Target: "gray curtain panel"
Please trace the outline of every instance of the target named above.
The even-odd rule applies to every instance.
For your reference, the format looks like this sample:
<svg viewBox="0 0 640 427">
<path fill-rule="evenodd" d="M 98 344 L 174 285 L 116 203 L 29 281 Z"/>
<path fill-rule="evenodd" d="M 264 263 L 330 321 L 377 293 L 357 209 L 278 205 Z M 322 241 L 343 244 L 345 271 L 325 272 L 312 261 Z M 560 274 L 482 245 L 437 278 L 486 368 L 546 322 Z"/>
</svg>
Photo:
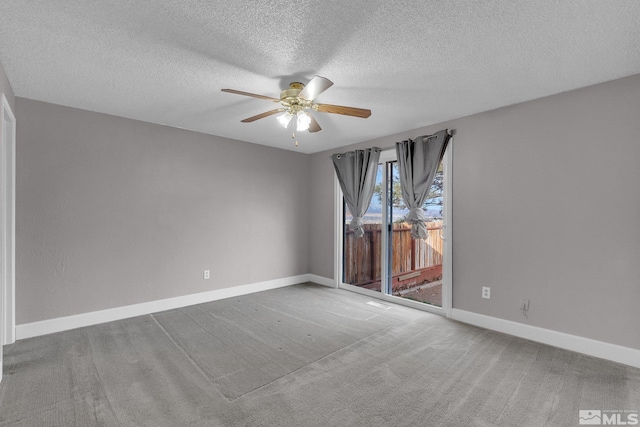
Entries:
<svg viewBox="0 0 640 427">
<path fill-rule="evenodd" d="M 346 203 L 353 217 L 349 227 L 353 231 L 356 237 L 362 237 L 364 234 L 362 218 L 370 205 L 375 185 L 378 163 L 381 149 L 374 147 L 369 149 L 355 151 L 332 155 L 332 160 L 344 197 Z"/>
<path fill-rule="evenodd" d="M 425 136 L 419 137 L 414 140 L 409 140 L 396 143 L 396 149 L 402 194 L 405 203 L 410 210 L 404 221 L 412 223 L 411 236 L 415 239 L 426 239 L 428 235 L 425 223 L 426 217 L 422 207 L 427 197 L 439 164 L 443 156 L 450 138 L 448 131 L 444 129 L 431 136 Z"/>
</svg>

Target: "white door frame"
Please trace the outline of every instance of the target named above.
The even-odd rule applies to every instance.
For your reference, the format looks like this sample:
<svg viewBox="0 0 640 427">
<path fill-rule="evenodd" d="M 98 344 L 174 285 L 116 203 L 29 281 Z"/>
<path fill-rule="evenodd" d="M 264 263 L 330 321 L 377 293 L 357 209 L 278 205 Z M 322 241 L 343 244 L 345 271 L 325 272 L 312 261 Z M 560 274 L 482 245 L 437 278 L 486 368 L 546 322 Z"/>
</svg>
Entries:
<svg viewBox="0 0 640 427">
<path fill-rule="evenodd" d="M 446 317 L 451 317 L 451 313 L 453 305 L 453 273 L 452 228 L 452 209 L 453 169 L 453 136 L 451 136 L 443 157 L 444 167 L 443 185 L 444 189 L 443 206 L 444 215 L 443 222 L 444 253 L 443 260 L 443 290 L 442 297 L 443 295 L 442 307 Z"/>
<path fill-rule="evenodd" d="M 0 345 L 11 344 L 15 342 L 15 186 L 16 120 L 7 99 L 4 94 L 1 94 L 0 105 L 0 172 L 1 176 L 0 201 L 1 205 L 0 214 L 0 230 L 1 238 L 0 251 L 2 270 L 0 277 Z"/>
<path fill-rule="evenodd" d="M 442 308 L 386 294 L 382 291 L 378 292 L 364 289 L 342 282 L 343 271 L 343 226 L 344 222 L 343 201 L 343 195 L 337 177 L 334 173 L 334 287 L 348 290 L 418 309 L 450 317 L 452 308 L 452 204 L 451 200 L 452 192 L 452 177 L 453 137 L 451 137 L 443 158 L 444 164 L 444 216 L 443 220 L 444 230 L 443 283 L 443 293 Z M 385 266 L 387 262 L 383 262 L 382 279 L 386 278 Z M 385 232 L 381 244 L 386 245 Z M 386 156 L 381 156 L 381 161 L 386 161 Z"/>
</svg>

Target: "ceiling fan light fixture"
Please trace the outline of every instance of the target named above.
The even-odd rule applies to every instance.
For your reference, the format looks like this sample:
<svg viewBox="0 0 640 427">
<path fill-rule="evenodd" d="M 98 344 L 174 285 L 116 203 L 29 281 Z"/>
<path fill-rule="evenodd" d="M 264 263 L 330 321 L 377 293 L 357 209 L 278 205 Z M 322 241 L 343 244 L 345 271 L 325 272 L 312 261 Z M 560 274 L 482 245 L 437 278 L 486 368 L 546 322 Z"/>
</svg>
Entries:
<svg viewBox="0 0 640 427">
<path fill-rule="evenodd" d="M 299 132 L 308 130 L 311 123 L 311 119 L 309 115 L 303 112 L 299 112 L 297 115 L 297 131 Z"/>
<path fill-rule="evenodd" d="M 283 128 L 288 129 L 294 116 L 296 116 L 296 132 L 308 131 L 310 133 L 316 133 L 322 129 L 311 112 L 327 113 L 364 118 L 368 118 L 371 114 L 371 110 L 338 105 L 314 103 L 315 98 L 334 84 L 328 79 L 316 75 L 306 84 L 295 82 L 290 83 L 289 88 L 281 91 L 279 98 L 251 93 L 232 89 L 220 89 L 224 92 L 257 98 L 280 104 L 280 107 L 241 120 L 242 123 L 250 123 L 276 114 L 277 121 Z"/>
<path fill-rule="evenodd" d="M 293 116 L 292 116 L 288 111 L 277 117 L 277 119 L 280 124 L 283 128 L 287 128 Z"/>
</svg>

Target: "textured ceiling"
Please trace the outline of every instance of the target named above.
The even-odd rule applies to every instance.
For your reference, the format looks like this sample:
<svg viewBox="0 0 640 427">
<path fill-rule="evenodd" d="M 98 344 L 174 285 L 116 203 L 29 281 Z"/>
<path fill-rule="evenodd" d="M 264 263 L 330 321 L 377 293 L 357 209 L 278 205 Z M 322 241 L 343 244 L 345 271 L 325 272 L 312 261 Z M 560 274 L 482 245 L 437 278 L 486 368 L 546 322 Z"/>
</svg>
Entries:
<svg viewBox="0 0 640 427">
<path fill-rule="evenodd" d="M 388 135 L 540 97 L 640 73 L 640 0 L 525 0 L 311 1 L 111 0 L 0 0 L 0 59 L 17 96 L 178 127 L 241 140 L 309 153 Z M 317 97 L 317 102 L 372 109 L 371 118 L 363 119 L 315 112 L 322 132 L 298 134 L 300 146 L 295 148 L 289 132 L 279 126 L 273 116 L 246 125 L 239 120 L 275 108 L 271 102 L 220 92 L 224 87 L 276 97 L 292 81 L 306 82 L 316 74 L 332 79 L 335 85 Z"/>
</svg>

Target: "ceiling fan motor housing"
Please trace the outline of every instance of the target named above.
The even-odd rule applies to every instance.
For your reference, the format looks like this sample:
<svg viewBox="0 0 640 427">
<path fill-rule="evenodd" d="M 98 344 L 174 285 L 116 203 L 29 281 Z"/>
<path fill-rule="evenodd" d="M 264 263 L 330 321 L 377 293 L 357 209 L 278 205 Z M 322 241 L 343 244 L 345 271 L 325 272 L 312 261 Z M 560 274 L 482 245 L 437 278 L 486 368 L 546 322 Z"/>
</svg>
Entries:
<svg viewBox="0 0 640 427">
<path fill-rule="evenodd" d="M 298 112 L 308 108 L 312 108 L 313 102 L 298 97 L 299 93 L 304 89 L 305 85 L 299 82 L 293 82 L 289 84 L 289 88 L 282 91 L 280 95 L 280 102 L 282 106 L 288 109 L 291 114 L 295 114 Z"/>
</svg>

